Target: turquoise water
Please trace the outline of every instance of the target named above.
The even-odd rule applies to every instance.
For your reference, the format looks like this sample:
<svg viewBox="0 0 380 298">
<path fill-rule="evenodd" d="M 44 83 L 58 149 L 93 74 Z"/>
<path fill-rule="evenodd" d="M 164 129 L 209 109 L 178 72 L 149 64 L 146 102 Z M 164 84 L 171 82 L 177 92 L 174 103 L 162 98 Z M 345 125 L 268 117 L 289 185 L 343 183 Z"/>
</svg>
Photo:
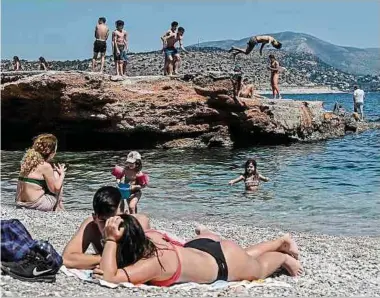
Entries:
<svg viewBox="0 0 380 298">
<path fill-rule="evenodd" d="M 380 130 L 373 130 L 358 135 L 354 134 L 338 139 L 306 144 L 293 144 L 289 146 L 267 146 L 238 150 L 217 149 L 207 150 L 157 150 L 141 151 L 144 161 L 144 170 L 150 174 L 151 186 L 144 191 L 138 210 L 160 217 L 180 219 L 193 219 L 205 222 L 211 218 L 223 219 L 227 224 L 231 221 L 243 224 L 249 223 L 263 226 L 272 225 L 294 230 L 349 235 L 379 235 L 380 217 Z M 115 183 L 110 173 L 113 166 L 125 159 L 128 151 L 103 152 L 59 152 L 56 158 L 67 163 L 69 168 L 64 189 L 65 204 L 68 210 L 81 209 L 91 210 L 92 195 L 100 186 Z M 23 152 L 10 152 L 2 151 L 2 204 L 13 204 L 20 159 Z M 243 164 L 248 157 L 255 157 L 258 162 L 258 170 L 272 181 L 263 184 L 256 193 L 245 193 L 243 182 L 230 187 L 227 182 L 243 172 Z M 336 100 L 343 104 L 347 110 L 351 110 L 352 100 L 349 94 L 321 94 L 317 95 L 288 95 L 287 98 L 301 98 L 305 100 L 324 99 L 326 109 L 331 109 Z M 380 113 L 380 93 L 367 94 L 365 112 L 369 119 L 378 121 Z"/>
</svg>

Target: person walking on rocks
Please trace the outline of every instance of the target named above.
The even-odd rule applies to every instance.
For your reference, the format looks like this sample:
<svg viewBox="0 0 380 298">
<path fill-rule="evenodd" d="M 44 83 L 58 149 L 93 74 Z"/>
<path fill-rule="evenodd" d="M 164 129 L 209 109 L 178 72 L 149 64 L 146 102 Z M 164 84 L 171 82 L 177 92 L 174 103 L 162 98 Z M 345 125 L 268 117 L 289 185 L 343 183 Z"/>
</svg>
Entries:
<svg viewBox="0 0 380 298">
<path fill-rule="evenodd" d="M 165 38 L 171 35 L 176 35 L 178 26 L 179 25 L 177 21 L 173 21 L 171 24 L 171 28 L 167 31 L 165 33 L 161 38 L 161 40 L 163 44 L 162 51 L 165 55 L 164 70 L 164 75 L 167 75 L 168 73 L 168 69 L 170 61 L 169 60 L 165 50 L 167 45 L 166 46 L 166 42 Z"/>
<path fill-rule="evenodd" d="M 183 27 L 179 27 L 177 31 L 178 32 L 171 32 L 168 31 L 169 34 L 162 36 L 162 40 L 164 44 L 164 48 L 165 58 L 168 60 L 167 65 L 167 69 L 166 73 L 169 75 L 176 74 L 178 73 L 178 70 L 181 59 L 177 49 L 176 49 L 175 45 L 178 41 L 180 46 L 180 47 L 185 53 L 189 53 L 188 52 L 184 47 L 182 41 L 183 43 L 183 37 L 185 30 Z"/>
<path fill-rule="evenodd" d="M 363 120 L 364 120 L 364 110 L 363 112 L 364 104 L 365 92 L 357 86 L 355 84 L 354 89 L 353 98 L 354 108 L 354 112 L 359 113 L 360 115 L 360 119 Z"/>
<path fill-rule="evenodd" d="M 262 56 L 262 52 L 265 45 L 270 43 L 273 47 L 277 49 L 281 49 L 282 45 L 279 41 L 277 41 L 274 37 L 266 35 L 257 35 L 259 36 L 254 36 L 249 39 L 246 49 L 244 49 L 238 48 L 233 46 L 228 52 L 233 53 L 234 57 L 239 54 L 243 53 L 247 55 L 251 53 L 251 52 L 257 44 L 261 44 L 260 53 Z"/>
<path fill-rule="evenodd" d="M 92 70 L 93 71 L 95 71 L 96 65 L 96 60 L 100 53 L 101 59 L 101 65 L 100 72 L 103 72 L 104 68 L 106 51 L 107 47 L 106 41 L 107 41 L 109 34 L 109 29 L 107 25 L 106 24 L 106 18 L 104 17 L 100 17 L 98 21 L 98 23 L 95 28 L 95 40 L 93 48 Z"/>
<path fill-rule="evenodd" d="M 119 20 L 115 22 L 116 28 L 117 29 L 113 31 L 112 36 L 112 42 L 114 58 L 116 70 L 116 75 L 123 75 L 126 71 L 126 63 L 128 59 L 127 55 L 128 47 L 128 35 L 127 31 L 124 30 L 124 21 L 120 20 Z"/>
<path fill-rule="evenodd" d="M 271 71 L 271 77 L 270 81 L 273 95 L 273 99 L 277 98 L 276 97 L 276 93 L 278 95 L 278 99 L 281 99 L 281 95 L 280 95 L 278 83 L 279 77 L 279 73 L 280 69 L 279 62 L 276 60 L 274 55 L 270 53 L 269 57 L 270 61 L 270 64 L 267 69 Z"/>
</svg>

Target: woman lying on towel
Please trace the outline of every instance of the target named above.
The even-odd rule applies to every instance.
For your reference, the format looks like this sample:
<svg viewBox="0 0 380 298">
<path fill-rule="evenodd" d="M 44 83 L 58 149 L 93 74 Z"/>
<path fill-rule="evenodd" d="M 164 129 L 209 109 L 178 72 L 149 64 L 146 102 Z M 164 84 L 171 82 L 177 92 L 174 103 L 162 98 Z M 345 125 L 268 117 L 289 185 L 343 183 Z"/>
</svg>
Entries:
<svg viewBox="0 0 380 298">
<path fill-rule="evenodd" d="M 99 268 L 94 270 L 94 277 L 101 278 L 108 282 L 115 283 L 129 282 L 135 284 L 149 283 L 158 286 L 167 286 L 183 282 L 211 283 L 217 280 L 232 281 L 263 279 L 275 272 L 278 268 L 283 267 L 293 276 L 299 275 L 302 271 L 301 265 L 298 259 L 298 249 L 296 244 L 289 234 L 278 239 L 254 245 L 244 249 L 232 241 L 223 239 L 207 230 L 198 231 L 198 236 L 184 245 L 172 243 L 166 240 L 158 233 L 144 232 L 137 219 L 129 215 L 122 215 L 109 218 L 106 223 L 105 230 L 105 244 Z"/>
<path fill-rule="evenodd" d="M 27 150 L 21 162 L 21 168 L 18 180 L 16 199 L 16 207 L 23 208 L 34 209 L 44 211 L 53 211 L 64 210 L 62 199 L 62 188 L 66 170 L 64 163 L 52 166 L 49 162 L 54 158 L 57 150 L 57 138 L 51 134 L 41 134 L 34 139 L 33 146 Z"/>
</svg>

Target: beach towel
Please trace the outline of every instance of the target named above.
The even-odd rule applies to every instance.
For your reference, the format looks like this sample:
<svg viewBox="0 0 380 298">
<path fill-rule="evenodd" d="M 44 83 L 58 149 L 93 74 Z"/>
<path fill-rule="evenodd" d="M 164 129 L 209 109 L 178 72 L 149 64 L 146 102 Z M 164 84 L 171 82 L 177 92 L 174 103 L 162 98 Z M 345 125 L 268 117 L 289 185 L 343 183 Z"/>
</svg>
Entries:
<svg viewBox="0 0 380 298">
<path fill-rule="evenodd" d="M 202 288 L 206 290 L 222 290 L 228 288 L 233 288 L 242 287 L 248 289 L 254 287 L 280 287 L 291 288 L 291 285 L 285 282 L 274 280 L 276 279 L 268 278 L 264 280 L 248 281 L 247 280 L 238 282 L 228 282 L 220 280 L 215 282 L 211 284 L 200 284 L 192 282 L 186 283 L 176 284 L 168 288 L 175 289 L 179 289 L 188 290 L 196 288 Z M 60 270 L 65 275 L 78 278 L 87 282 L 96 283 L 102 286 L 110 288 L 125 287 L 129 288 L 133 287 L 143 289 L 156 289 L 161 287 L 147 285 L 143 284 L 136 285 L 127 282 L 119 284 L 115 284 L 102 280 L 92 278 L 92 270 L 69 269 L 64 266 L 62 266 Z"/>
<path fill-rule="evenodd" d="M 48 194 L 44 194 L 36 200 L 32 202 L 25 202 L 17 201 L 16 203 L 16 207 L 18 208 L 22 208 L 33 209 L 47 212 L 50 211 L 55 211 L 56 208 L 58 203 L 58 199 L 56 195 Z"/>
</svg>

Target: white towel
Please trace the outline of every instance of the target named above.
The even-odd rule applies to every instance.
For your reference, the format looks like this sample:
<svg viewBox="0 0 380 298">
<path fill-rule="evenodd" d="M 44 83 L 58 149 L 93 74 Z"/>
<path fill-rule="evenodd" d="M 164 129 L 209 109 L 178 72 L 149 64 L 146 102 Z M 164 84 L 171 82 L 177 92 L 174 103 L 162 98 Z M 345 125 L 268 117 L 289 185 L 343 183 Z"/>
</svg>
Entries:
<svg viewBox="0 0 380 298">
<path fill-rule="evenodd" d="M 195 288 L 203 288 L 207 290 L 218 290 L 228 288 L 228 287 L 233 288 L 239 287 L 241 286 L 245 288 L 258 287 L 284 287 L 288 288 L 292 287 L 287 282 L 277 281 L 271 278 L 264 279 L 266 280 L 246 281 L 248 280 L 237 282 L 228 282 L 219 280 L 211 284 L 200 284 L 192 282 L 186 283 L 176 284 L 170 287 L 174 289 L 180 289 L 189 290 Z M 68 276 L 72 276 L 88 282 L 97 283 L 101 285 L 109 288 L 126 287 L 137 287 L 143 289 L 149 289 L 158 288 L 160 287 L 142 284 L 140 285 L 136 285 L 127 282 L 119 284 L 115 284 L 107 282 L 103 280 L 97 279 L 92 278 L 92 270 L 87 270 L 69 269 L 64 266 L 63 265 L 60 269 L 61 272 Z"/>
</svg>

